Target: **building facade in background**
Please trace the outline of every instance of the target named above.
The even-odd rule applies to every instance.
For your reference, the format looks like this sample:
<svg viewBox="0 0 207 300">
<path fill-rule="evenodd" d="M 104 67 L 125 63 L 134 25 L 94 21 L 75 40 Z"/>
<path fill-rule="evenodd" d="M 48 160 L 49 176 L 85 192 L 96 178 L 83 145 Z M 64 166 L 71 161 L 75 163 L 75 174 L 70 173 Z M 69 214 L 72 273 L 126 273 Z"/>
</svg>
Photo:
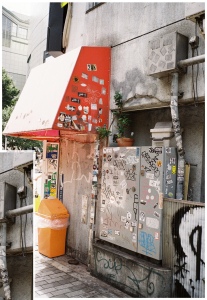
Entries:
<svg viewBox="0 0 207 300">
<path fill-rule="evenodd" d="M 29 17 L 15 12 L 10 11 L 4 7 L 2 7 L 2 66 L 6 71 L 13 81 L 15 86 L 21 91 L 26 81 L 27 69 L 27 63 L 28 41 Z"/>
</svg>

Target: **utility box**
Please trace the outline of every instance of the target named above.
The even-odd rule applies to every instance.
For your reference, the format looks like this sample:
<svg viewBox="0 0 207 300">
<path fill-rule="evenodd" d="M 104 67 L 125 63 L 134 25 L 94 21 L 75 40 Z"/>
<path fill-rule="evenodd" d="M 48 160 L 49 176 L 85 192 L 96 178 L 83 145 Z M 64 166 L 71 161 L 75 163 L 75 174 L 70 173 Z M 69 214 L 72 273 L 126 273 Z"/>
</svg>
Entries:
<svg viewBox="0 0 207 300">
<path fill-rule="evenodd" d="M 37 213 L 38 237 L 38 242 L 39 252 L 44 255 L 51 258 L 52 257 L 60 256 L 65 254 L 65 249 L 66 231 L 67 231 L 69 215 L 66 209 L 60 200 L 56 198 L 57 199 L 43 199 L 40 203 L 39 208 Z"/>
<path fill-rule="evenodd" d="M 172 127 L 172 123 L 170 122 L 157 122 L 155 125 L 154 129 L 150 129 L 151 134 L 152 138 L 152 147 L 157 147 L 162 146 L 166 147 L 175 146 L 173 145 L 172 144 L 172 140 L 174 137 L 174 131 Z"/>
<path fill-rule="evenodd" d="M 182 70 L 178 68 L 178 63 L 180 60 L 187 59 L 188 55 L 188 37 L 185 36 L 177 32 L 173 32 L 165 35 L 159 38 L 149 41 L 148 50 L 148 75 L 150 75 L 159 78 L 166 76 L 173 72 L 185 72 L 187 69 Z"/>
<path fill-rule="evenodd" d="M 101 202 L 99 207 L 100 215 L 100 239 L 101 239 L 129 250 L 149 257 L 158 260 L 162 260 L 162 239 L 163 201 L 164 197 L 171 198 L 175 198 L 177 165 L 177 149 L 173 147 L 156 147 L 142 146 L 140 147 L 111 147 L 103 148 L 102 176 L 101 189 Z"/>
<path fill-rule="evenodd" d="M 12 210 L 16 208 L 16 199 L 17 191 L 16 187 L 9 184 L 5 182 L 0 182 L 0 219 L 4 219 L 5 218 L 5 214 L 8 210 Z"/>
</svg>

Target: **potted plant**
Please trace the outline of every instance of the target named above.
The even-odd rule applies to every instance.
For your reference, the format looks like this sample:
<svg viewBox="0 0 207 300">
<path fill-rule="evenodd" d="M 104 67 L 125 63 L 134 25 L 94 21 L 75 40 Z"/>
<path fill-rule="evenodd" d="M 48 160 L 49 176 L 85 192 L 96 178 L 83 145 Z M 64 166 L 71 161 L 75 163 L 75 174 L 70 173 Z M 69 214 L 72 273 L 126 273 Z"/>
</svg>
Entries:
<svg viewBox="0 0 207 300">
<path fill-rule="evenodd" d="M 117 135 L 116 142 L 119 144 L 117 145 L 123 147 L 132 146 L 134 142 L 134 139 L 131 137 L 131 138 L 127 137 L 124 136 L 125 131 L 129 126 L 131 122 L 130 117 L 129 119 L 129 114 L 123 111 L 124 103 L 123 99 L 122 101 L 122 96 L 119 92 L 115 92 L 114 98 L 115 102 L 116 105 L 118 109 L 114 112 L 114 115 L 117 121 L 118 134 L 117 132 L 116 137 Z M 130 135 L 133 136 L 133 133 Z"/>
</svg>

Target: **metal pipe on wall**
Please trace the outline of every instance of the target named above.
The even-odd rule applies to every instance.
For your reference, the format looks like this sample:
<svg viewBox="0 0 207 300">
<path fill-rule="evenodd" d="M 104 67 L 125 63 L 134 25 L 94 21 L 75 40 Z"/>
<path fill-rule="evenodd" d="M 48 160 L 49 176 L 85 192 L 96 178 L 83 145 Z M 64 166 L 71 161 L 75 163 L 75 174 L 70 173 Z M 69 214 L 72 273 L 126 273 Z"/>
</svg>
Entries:
<svg viewBox="0 0 207 300">
<path fill-rule="evenodd" d="M 198 56 L 183 60 L 180 60 L 178 63 L 178 67 L 182 67 L 180 68 L 190 66 L 196 64 L 202 63 L 205 62 L 205 54 Z"/>
<path fill-rule="evenodd" d="M 5 213 L 6 217 L 10 218 L 18 216 L 29 213 L 33 212 L 33 204 L 30 205 L 18 208 L 13 210 L 9 210 Z"/>
<path fill-rule="evenodd" d="M 172 74 L 171 91 L 171 101 L 170 106 L 171 110 L 172 122 L 173 127 L 177 146 L 178 154 L 178 163 L 177 178 L 176 199 L 182 200 L 183 198 L 183 194 L 184 174 L 185 161 L 184 156 L 184 151 L 182 143 L 182 139 L 181 132 L 179 116 L 178 109 L 178 73 L 176 72 Z"/>
</svg>

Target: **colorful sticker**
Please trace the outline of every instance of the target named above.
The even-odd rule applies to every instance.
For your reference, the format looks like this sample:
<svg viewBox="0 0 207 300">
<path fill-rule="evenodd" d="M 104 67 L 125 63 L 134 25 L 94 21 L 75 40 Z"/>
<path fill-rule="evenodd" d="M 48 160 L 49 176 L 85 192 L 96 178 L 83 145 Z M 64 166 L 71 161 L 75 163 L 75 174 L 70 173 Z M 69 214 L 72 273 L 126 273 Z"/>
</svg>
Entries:
<svg viewBox="0 0 207 300">
<path fill-rule="evenodd" d="M 163 209 L 163 197 L 164 197 L 163 193 L 159 193 L 159 198 L 158 202 L 159 206 L 159 209 Z"/>
<path fill-rule="evenodd" d="M 155 240 L 159 240 L 159 232 L 155 232 Z"/>
<path fill-rule="evenodd" d="M 163 161 L 159 160 L 157 162 L 157 167 L 161 167 L 162 166 L 162 162 Z"/>
<path fill-rule="evenodd" d="M 172 174 L 176 174 L 176 165 L 173 165 L 172 168 Z"/>
<path fill-rule="evenodd" d="M 97 71 L 97 68 L 96 64 L 87 64 L 87 70 L 90 71 Z"/>
</svg>

